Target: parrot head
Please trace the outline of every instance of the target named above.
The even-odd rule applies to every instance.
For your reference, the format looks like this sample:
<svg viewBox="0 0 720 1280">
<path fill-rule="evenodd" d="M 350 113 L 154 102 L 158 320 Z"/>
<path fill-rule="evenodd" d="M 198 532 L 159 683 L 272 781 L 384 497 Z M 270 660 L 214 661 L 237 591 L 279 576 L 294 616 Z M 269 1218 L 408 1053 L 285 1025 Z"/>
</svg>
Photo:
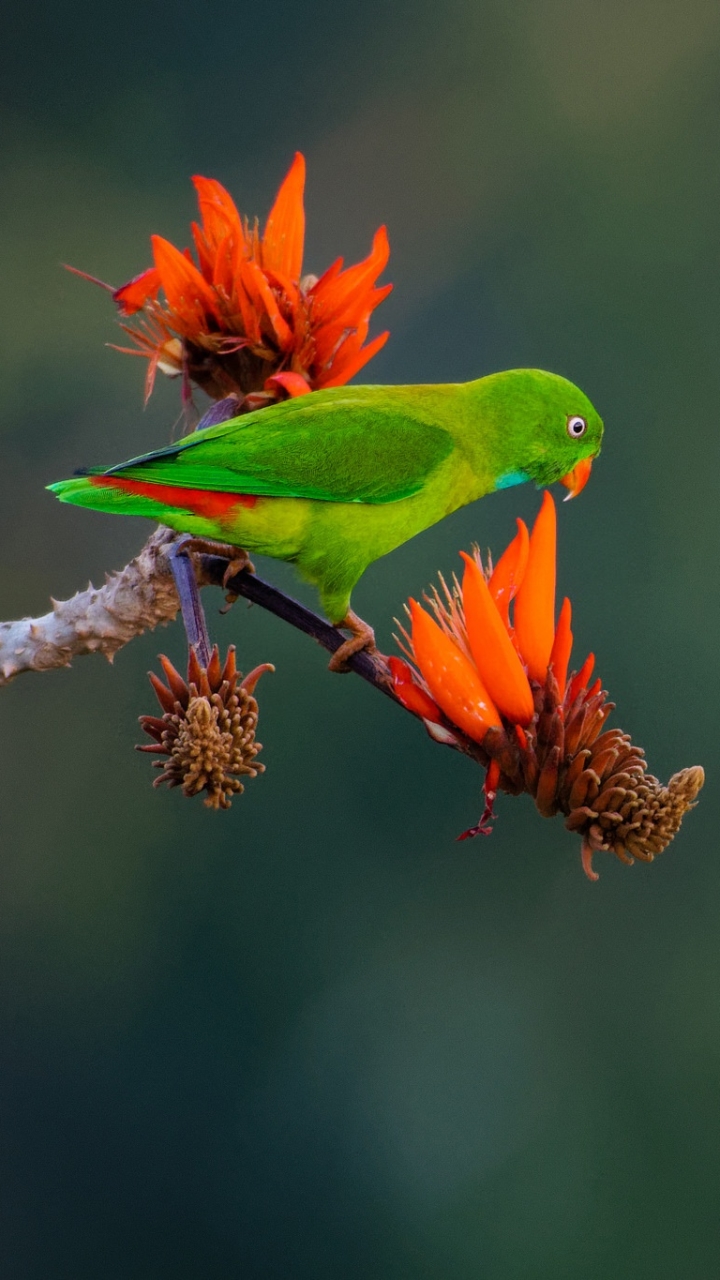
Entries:
<svg viewBox="0 0 720 1280">
<path fill-rule="evenodd" d="M 491 375 L 470 386 L 482 387 L 483 408 L 494 428 L 496 452 L 500 462 L 496 489 L 531 479 L 541 488 L 558 481 L 568 489 L 568 499 L 578 495 L 589 479 L 593 461 L 602 446 L 603 422 L 589 400 L 579 388 L 565 378 L 541 370 L 521 369 Z"/>
</svg>

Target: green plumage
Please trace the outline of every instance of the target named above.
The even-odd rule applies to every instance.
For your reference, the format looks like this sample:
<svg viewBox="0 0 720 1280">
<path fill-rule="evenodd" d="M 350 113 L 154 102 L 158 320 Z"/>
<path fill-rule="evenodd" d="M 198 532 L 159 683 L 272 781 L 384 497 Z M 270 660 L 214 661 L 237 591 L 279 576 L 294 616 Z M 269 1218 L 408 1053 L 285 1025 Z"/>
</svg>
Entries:
<svg viewBox="0 0 720 1280">
<path fill-rule="evenodd" d="M 531 479 L 541 486 L 566 476 L 581 460 L 599 452 L 603 427 L 590 402 L 574 385 L 555 375 L 533 370 L 515 370 L 466 384 L 399 387 L 343 387 L 313 393 L 201 430 L 177 443 L 110 469 L 49 486 L 61 500 L 101 510 L 152 517 L 180 531 L 228 541 L 255 552 L 294 562 L 303 576 L 318 587 L 325 610 L 334 623 L 347 615 L 352 587 L 370 563 L 457 508 L 497 488 Z M 116 487 L 119 481 L 193 490 L 185 507 L 179 494 L 138 494 Z M 225 493 L 256 496 L 254 505 L 239 503 L 216 513 L 212 497 L 203 502 L 198 490 L 208 495 Z M 578 417 L 587 425 L 580 438 L 571 437 L 569 424 Z"/>
<path fill-rule="evenodd" d="M 345 388 L 304 396 L 203 430 L 179 444 L 122 465 L 118 470 L 124 476 L 170 484 L 277 497 L 307 498 L 335 502 L 394 502 L 417 493 L 432 470 L 453 450 L 453 440 L 420 402 L 412 406 L 411 413 L 400 413 L 394 403 L 375 404 L 372 394 L 385 388 Z"/>
</svg>

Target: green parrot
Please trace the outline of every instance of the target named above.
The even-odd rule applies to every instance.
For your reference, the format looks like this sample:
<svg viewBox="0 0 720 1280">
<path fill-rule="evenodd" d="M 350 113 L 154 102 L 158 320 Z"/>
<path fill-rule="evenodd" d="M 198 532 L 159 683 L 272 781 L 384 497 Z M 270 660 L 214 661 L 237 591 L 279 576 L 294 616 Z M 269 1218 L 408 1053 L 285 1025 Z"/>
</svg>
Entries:
<svg viewBox="0 0 720 1280">
<path fill-rule="evenodd" d="M 393 386 L 346 386 L 320 390 L 203 428 L 175 443 L 108 469 L 100 469 L 48 486 L 60 500 L 106 512 L 148 517 L 174 529 L 294 563 L 302 576 L 317 587 L 329 621 L 352 632 L 331 663 L 338 670 L 351 653 L 373 646 L 373 632 L 350 608 L 351 591 L 368 565 L 455 510 L 495 490 L 531 480 L 541 487 L 560 480 L 573 496 L 584 486 L 601 445 L 604 424 L 587 398 L 573 383 L 546 371 L 523 369 L 498 373 L 464 384 Z"/>
</svg>

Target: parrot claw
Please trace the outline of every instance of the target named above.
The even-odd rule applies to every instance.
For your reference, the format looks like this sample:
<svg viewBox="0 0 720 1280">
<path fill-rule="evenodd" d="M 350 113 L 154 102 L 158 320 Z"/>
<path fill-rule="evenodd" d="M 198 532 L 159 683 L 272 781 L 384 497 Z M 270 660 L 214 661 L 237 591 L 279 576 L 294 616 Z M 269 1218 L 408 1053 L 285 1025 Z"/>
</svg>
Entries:
<svg viewBox="0 0 720 1280">
<path fill-rule="evenodd" d="M 328 669 L 335 672 L 346 673 L 350 670 L 348 660 L 356 654 L 362 651 L 366 651 L 372 656 L 378 652 L 373 629 L 350 609 L 338 626 L 352 632 L 351 637 L 343 642 L 332 656 L 328 665 Z"/>
<path fill-rule="evenodd" d="M 251 573 L 255 573 L 255 567 L 249 556 L 248 552 L 243 548 L 230 544 L 198 537 L 189 537 L 181 541 L 181 548 L 182 552 L 189 555 L 196 554 L 205 554 L 226 557 L 229 561 L 223 576 L 222 587 L 228 589 L 228 584 L 236 575 L 245 570 Z M 229 591 L 226 597 L 226 608 L 220 611 L 225 614 L 239 596 L 235 593 Z"/>
<path fill-rule="evenodd" d="M 238 574 L 245 570 L 250 573 L 255 573 L 255 567 L 248 554 L 244 549 L 231 547 L 227 549 L 234 553 L 223 576 L 223 588 L 227 590 L 229 582 Z M 239 597 L 234 591 L 228 590 L 226 597 L 226 606 L 220 613 L 226 613 Z"/>
</svg>

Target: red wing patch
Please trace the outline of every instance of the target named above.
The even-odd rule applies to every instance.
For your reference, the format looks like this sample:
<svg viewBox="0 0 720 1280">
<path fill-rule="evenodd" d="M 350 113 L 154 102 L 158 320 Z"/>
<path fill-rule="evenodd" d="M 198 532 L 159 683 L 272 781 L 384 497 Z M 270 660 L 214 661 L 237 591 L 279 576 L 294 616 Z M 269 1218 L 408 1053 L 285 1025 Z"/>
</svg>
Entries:
<svg viewBox="0 0 720 1280">
<path fill-rule="evenodd" d="M 136 480 L 114 475 L 99 475 L 91 477 L 91 483 L 98 487 L 112 486 L 132 494 L 146 497 L 168 506 L 180 508 L 200 517 L 212 520 L 221 520 L 229 515 L 234 507 L 239 505 L 250 509 L 255 506 L 258 500 L 256 495 L 211 491 Z"/>
</svg>

